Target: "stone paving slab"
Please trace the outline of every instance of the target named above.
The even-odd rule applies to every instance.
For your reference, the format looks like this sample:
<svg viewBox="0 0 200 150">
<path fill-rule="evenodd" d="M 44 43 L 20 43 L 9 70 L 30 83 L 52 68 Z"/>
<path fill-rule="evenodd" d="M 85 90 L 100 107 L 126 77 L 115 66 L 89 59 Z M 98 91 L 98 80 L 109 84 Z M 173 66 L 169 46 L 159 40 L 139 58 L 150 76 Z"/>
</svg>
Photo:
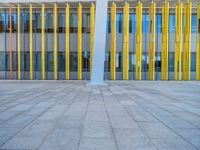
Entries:
<svg viewBox="0 0 200 150">
<path fill-rule="evenodd" d="M 0 81 L 0 150 L 25 150 L 23 149 L 40 150 L 196 150 L 200 149 L 200 82 L 177 82 L 173 81 L 165 82 L 160 82 L 143 81 L 139 82 L 133 81 L 108 81 L 108 86 L 104 87 L 94 88 L 87 86 L 88 81 Z"/>
</svg>

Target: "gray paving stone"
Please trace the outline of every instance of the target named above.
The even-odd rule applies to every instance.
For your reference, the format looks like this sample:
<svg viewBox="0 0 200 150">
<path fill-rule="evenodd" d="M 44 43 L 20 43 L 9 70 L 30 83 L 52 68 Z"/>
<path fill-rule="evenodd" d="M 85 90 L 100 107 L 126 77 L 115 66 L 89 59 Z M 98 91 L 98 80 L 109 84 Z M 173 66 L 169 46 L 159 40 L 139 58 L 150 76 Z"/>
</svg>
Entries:
<svg viewBox="0 0 200 150">
<path fill-rule="evenodd" d="M 108 121 L 108 117 L 106 112 L 98 112 L 94 111 L 96 112 L 88 112 L 86 115 L 86 121 L 104 121 L 102 122 L 107 121 Z"/>
<path fill-rule="evenodd" d="M 18 138 L 13 138 L 6 143 L 2 146 L 1 145 L 0 149 L 37 149 L 42 141 L 40 140 L 42 139 L 36 138 L 25 138 L 21 137 L 23 138 L 16 137 Z"/>
<path fill-rule="evenodd" d="M 176 132 L 183 137 L 185 137 L 183 138 L 192 144 L 197 148 L 200 149 L 200 130 L 198 129 L 176 129 Z"/>
<path fill-rule="evenodd" d="M 19 133 L 20 129 L 21 128 L 0 128 L 0 147 L 3 143 L 4 145 L 4 141 L 5 142 L 17 134 L 18 131 Z"/>
<path fill-rule="evenodd" d="M 56 129 L 43 143 L 39 148 L 39 149 L 44 150 L 57 150 L 57 149 L 61 150 L 65 150 L 67 149 L 72 150 L 76 150 L 78 149 L 78 145 L 80 140 L 80 134 L 81 132 L 79 128 L 71 128 L 69 129 Z"/>
<path fill-rule="evenodd" d="M 163 124 L 161 123 L 144 122 L 143 122 L 140 122 L 139 124 L 140 126 L 143 130 L 149 137 L 153 139 L 156 138 L 158 139 L 165 138 L 165 139 L 170 138 L 177 137 L 177 136 L 173 131 Z"/>
<path fill-rule="evenodd" d="M 181 150 L 198 150 L 195 147 L 181 139 L 173 138 L 169 138 L 167 139 L 153 139 L 152 141 L 156 146 L 158 149 L 163 150 L 178 150 L 176 149 Z"/>
<path fill-rule="evenodd" d="M 83 130 L 83 137 L 90 138 L 111 138 L 113 137 L 112 133 L 111 128 L 108 122 L 87 122 L 89 123 L 85 123 Z"/>
<path fill-rule="evenodd" d="M 119 136 L 120 137 L 116 137 L 119 149 L 120 150 L 145 150 L 145 149 L 152 150 L 156 150 L 156 148 L 147 137 L 137 137 L 127 136 L 123 138 Z"/>
<path fill-rule="evenodd" d="M 143 81 L 139 82 L 129 81 L 108 81 L 108 87 L 92 88 L 86 86 L 87 81 L 0 81 L 0 149 L 31 149 L 54 150 L 58 149 L 69 150 L 136 150 L 149 150 L 153 149 L 162 150 L 187 150 L 200 149 L 199 141 L 200 137 L 200 110 L 200 103 L 199 99 L 200 95 L 200 82 L 149 82 Z"/>
<path fill-rule="evenodd" d="M 80 145 L 79 150 L 117 150 L 117 148 L 115 144 L 114 139 L 110 138 L 83 138 L 80 143 Z"/>
<path fill-rule="evenodd" d="M 131 119 L 133 118 L 129 118 L 117 117 L 111 117 L 110 119 L 112 127 L 113 128 L 120 128 L 125 129 L 134 128 L 138 128 L 138 126 L 136 122 Z"/>
</svg>

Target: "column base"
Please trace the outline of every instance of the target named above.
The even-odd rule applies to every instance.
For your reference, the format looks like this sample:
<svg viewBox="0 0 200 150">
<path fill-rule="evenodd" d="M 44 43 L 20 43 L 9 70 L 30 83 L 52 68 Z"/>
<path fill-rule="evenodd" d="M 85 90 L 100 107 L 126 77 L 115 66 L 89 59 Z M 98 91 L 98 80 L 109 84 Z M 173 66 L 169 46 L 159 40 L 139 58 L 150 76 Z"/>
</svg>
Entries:
<svg viewBox="0 0 200 150">
<path fill-rule="evenodd" d="M 91 83 L 91 82 L 87 84 L 87 87 L 107 87 L 109 85 L 106 83 Z"/>
</svg>

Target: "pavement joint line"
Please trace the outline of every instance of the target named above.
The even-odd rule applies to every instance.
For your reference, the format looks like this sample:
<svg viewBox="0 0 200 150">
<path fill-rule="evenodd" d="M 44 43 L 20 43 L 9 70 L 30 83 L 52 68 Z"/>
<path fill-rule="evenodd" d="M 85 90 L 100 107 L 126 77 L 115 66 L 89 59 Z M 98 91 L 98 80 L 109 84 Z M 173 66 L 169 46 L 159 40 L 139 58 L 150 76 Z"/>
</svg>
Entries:
<svg viewBox="0 0 200 150">
<path fill-rule="evenodd" d="M 16 133 L 15 135 L 8 139 L 0 145 L 0 147 L 1 147 L 10 140 L 17 136 L 20 132 L 32 123 L 36 120 L 39 119 L 37 118 L 41 116 L 51 108 L 55 105 L 50 105 L 52 106 L 49 106 L 46 110 L 41 113 L 39 114 L 41 115 L 39 115 L 28 124 L 22 128 L 17 132 Z M 73 88 L 72 90 L 68 93 L 72 92 Z"/>
<path fill-rule="evenodd" d="M 192 143 L 186 139 L 181 135 L 174 130 L 174 129 L 170 127 L 166 124 L 153 114 L 149 111 L 145 109 L 142 105 L 137 102 L 134 102 L 138 104 L 136 105 L 139 105 L 144 111 L 149 113 L 153 116 L 158 120 L 159 120 L 160 124 L 161 123 L 172 131 L 186 142 L 190 144 L 192 146 L 194 147 L 192 148 L 198 149 L 198 147 L 197 147 Z M 130 100 L 134 100 L 129 96 L 131 95 L 127 95 L 132 99 Z M 158 105 L 157 105 L 151 102 L 153 104 L 157 106 L 160 106 Z M 142 99 L 147 100 L 145 98 Z M 188 122 L 187 122 L 187 123 L 191 124 Z M 149 138 L 151 139 L 150 136 Z"/>
<path fill-rule="evenodd" d="M 74 102 L 76 99 L 80 94 L 83 89 L 82 87 L 80 91 L 77 95 L 76 93 L 76 95 L 73 99 L 71 103 L 69 104 L 60 117 L 61 118 L 58 118 L 59 121 L 56 122 L 56 123 L 51 130 L 51 134 L 56 128 L 56 124 L 60 123 L 59 122 L 61 120 L 65 113 L 70 107 Z M 40 148 L 44 143 L 49 136 L 50 134 L 50 132 L 49 132 L 42 141 L 38 147 L 39 150 Z M 69 93 L 64 96 L 66 96 L 70 93 L 71 93 L 73 89 L 69 92 Z M 79 88 L 78 86 L 77 89 Z"/>
<path fill-rule="evenodd" d="M 159 150 L 159 149 L 156 144 L 153 143 L 152 140 L 148 135 L 143 129 L 131 115 L 129 111 L 123 106 L 125 105 L 122 105 L 122 106 L 127 113 L 128 113 L 132 120 L 134 120 L 137 124 L 138 126 L 144 134 L 149 140 L 154 147 L 158 150 Z M 110 89 L 110 87 L 108 88 L 112 94 L 116 99 L 118 102 L 119 103 L 121 104 L 117 96 L 114 94 L 113 93 Z M 120 86 L 120 85 L 119 84 L 119 86 Z"/>
<path fill-rule="evenodd" d="M 104 96 L 102 90 L 102 88 L 100 88 L 101 94 L 104 104 L 105 110 L 106 108 L 106 113 L 108 118 L 109 126 L 110 124 L 112 134 L 114 139 L 115 145 L 117 149 L 118 150 L 119 150 L 119 146 L 118 146 L 116 137 L 114 133 L 114 127 L 113 129 L 112 125 L 110 121 L 110 118 L 108 112 L 107 105 L 106 107 Z"/>
<path fill-rule="evenodd" d="M 148 100 L 148 102 L 150 102 L 154 105 L 158 107 L 163 110 L 164 110 L 169 113 L 172 114 L 172 115 L 177 117 L 192 125 L 195 126 L 195 127 L 200 129 L 200 127 L 191 123 L 183 118 L 182 116 L 182 119 L 179 115 L 178 117 L 175 113 L 169 111 L 163 107 L 162 107 L 159 105 L 155 103 L 150 100 Z M 180 107 L 179 106 L 180 109 L 190 113 L 196 116 L 200 116 L 200 115 L 193 113 L 187 110 Z M 138 95 L 138 97 L 142 98 L 143 100 L 147 101 L 147 100 L 148 99 L 144 99 L 146 98 Z M 145 108 L 141 106 L 145 111 L 149 113 L 149 111 L 145 109 Z M 177 108 L 177 106 L 172 103 L 172 105 L 176 106 Z M 132 100 L 132 96 L 131 98 L 129 94 L 129 96 Z M 148 94 L 151 95 L 153 94 Z"/>
<path fill-rule="evenodd" d="M 92 93 L 92 89 L 90 89 L 89 96 L 87 102 L 86 113 L 85 111 L 84 118 L 84 122 L 86 119 L 87 113 L 88 111 L 88 107 Z M 77 150 L 81 149 L 80 148 L 81 141 L 83 137 L 84 127 L 84 123 L 83 126 L 81 128 L 80 138 L 79 138 Z"/>
</svg>

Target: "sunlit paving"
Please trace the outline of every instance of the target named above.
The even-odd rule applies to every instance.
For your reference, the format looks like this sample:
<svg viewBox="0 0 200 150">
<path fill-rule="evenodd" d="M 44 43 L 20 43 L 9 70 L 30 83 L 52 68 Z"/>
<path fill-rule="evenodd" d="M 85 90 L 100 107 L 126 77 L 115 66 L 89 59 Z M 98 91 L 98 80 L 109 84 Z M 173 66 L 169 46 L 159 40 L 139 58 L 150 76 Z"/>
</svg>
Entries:
<svg viewBox="0 0 200 150">
<path fill-rule="evenodd" d="M 145 149 L 149 150 L 153 149 L 184 150 L 195 150 L 200 149 L 200 83 L 191 81 L 185 82 L 149 82 L 145 81 L 137 82 L 132 81 L 130 82 L 123 81 L 107 82 L 108 86 L 100 87 L 96 88 L 87 86 L 87 82 L 81 81 L 0 81 L 0 149 L 18 150 L 31 149 L 54 150 L 62 149 L 67 150 L 126 150 Z"/>
</svg>

